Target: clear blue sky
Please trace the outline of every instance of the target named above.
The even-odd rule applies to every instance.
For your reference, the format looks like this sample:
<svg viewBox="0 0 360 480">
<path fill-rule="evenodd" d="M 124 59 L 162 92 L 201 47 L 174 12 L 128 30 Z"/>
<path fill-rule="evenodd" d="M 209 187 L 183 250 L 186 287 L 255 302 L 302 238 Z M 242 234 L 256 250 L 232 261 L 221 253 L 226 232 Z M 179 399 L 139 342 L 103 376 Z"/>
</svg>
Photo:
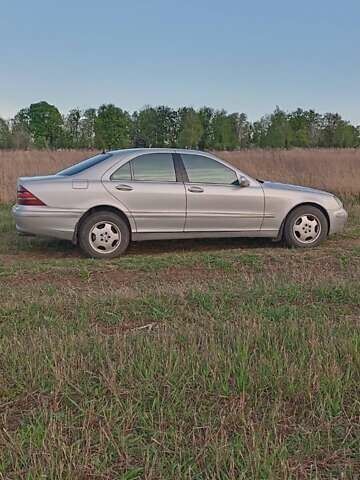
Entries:
<svg viewBox="0 0 360 480">
<path fill-rule="evenodd" d="M 299 107 L 316 109 L 320 112 L 337 111 L 347 119 L 360 125 L 360 0 L 304 0 L 297 2 L 290 0 L 191 0 L 102 0 L 22 0 L 2 1 L 0 19 L 0 116 L 8 118 L 21 108 L 41 99 L 56 104 L 63 113 L 74 107 L 84 108 L 110 102 L 132 111 L 147 105 L 166 104 L 175 107 L 186 105 L 197 107 L 204 105 L 247 113 L 252 120 L 272 111 L 277 105 L 287 110 Z"/>
</svg>

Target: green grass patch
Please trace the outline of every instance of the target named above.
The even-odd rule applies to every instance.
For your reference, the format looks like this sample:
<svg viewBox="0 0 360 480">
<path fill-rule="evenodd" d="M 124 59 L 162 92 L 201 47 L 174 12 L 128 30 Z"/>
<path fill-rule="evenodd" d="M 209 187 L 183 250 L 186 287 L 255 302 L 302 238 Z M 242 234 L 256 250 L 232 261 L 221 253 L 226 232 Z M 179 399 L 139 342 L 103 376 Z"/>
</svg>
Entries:
<svg viewBox="0 0 360 480">
<path fill-rule="evenodd" d="M 354 205 L 348 230 L 320 248 L 306 252 L 250 243 L 197 243 L 195 248 L 152 252 L 135 250 L 115 261 L 101 262 L 82 258 L 67 243 L 18 238 L 14 235 L 8 208 L 1 207 L 0 245 L 0 478 L 9 479 L 173 479 L 237 479 L 355 478 L 359 471 L 360 355 L 360 271 L 357 227 L 358 209 Z"/>
</svg>

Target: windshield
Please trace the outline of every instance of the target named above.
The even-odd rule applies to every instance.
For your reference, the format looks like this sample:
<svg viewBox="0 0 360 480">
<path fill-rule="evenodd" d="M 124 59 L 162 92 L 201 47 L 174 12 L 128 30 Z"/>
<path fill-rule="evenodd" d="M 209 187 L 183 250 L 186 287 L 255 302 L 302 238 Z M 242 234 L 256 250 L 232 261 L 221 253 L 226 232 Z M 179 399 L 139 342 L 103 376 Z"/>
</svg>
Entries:
<svg viewBox="0 0 360 480">
<path fill-rule="evenodd" d="M 71 176 L 77 174 L 86 170 L 89 168 L 94 166 L 102 162 L 111 156 L 111 154 L 109 153 L 105 153 L 103 154 L 99 154 L 95 156 L 82 161 L 61 171 L 57 173 L 57 175 L 66 176 Z"/>
</svg>

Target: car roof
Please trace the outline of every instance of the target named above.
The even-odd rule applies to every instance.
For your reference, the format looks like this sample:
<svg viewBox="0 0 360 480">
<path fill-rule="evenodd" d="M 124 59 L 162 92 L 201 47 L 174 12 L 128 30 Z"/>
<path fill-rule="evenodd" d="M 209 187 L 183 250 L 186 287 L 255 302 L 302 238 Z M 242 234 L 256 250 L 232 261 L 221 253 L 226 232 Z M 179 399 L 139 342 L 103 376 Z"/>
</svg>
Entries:
<svg viewBox="0 0 360 480">
<path fill-rule="evenodd" d="M 206 152 L 198 150 L 187 149 L 171 148 L 131 148 L 129 149 L 123 149 L 107 151 L 106 153 L 115 154 L 117 155 L 122 154 L 126 154 L 134 152 L 135 153 L 149 153 L 153 152 L 154 153 L 158 152 L 167 153 L 182 153 L 205 154 L 211 154 L 210 152 Z"/>
</svg>

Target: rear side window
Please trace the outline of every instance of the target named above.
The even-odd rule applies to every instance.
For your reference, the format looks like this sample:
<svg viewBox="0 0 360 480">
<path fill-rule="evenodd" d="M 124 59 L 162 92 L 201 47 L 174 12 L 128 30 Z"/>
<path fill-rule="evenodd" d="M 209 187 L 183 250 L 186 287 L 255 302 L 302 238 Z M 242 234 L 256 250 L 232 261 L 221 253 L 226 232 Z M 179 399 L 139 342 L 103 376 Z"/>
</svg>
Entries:
<svg viewBox="0 0 360 480">
<path fill-rule="evenodd" d="M 222 184 L 236 184 L 238 181 L 237 176 L 234 171 L 217 161 L 205 156 L 193 154 L 183 154 L 181 155 L 190 183 L 199 183 Z"/>
<path fill-rule="evenodd" d="M 170 153 L 153 153 L 149 154 L 141 155 L 132 160 L 132 167 L 134 180 L 143 181 L 176 181 L 176 177 L 172 154 Z"/>
<path fill-rule="evenodd" d="M 123 165 L 111 175 L 111 180 L 119 181 L 117 180 L 131 180 L 132 178 L 131 171 L 130 162 L 127 162 L 127 163 Z"/>
<path fill-rule="evenodd" d="M 111 175 L 111 180 L 128 180 L 143 181 L 166 182 L 176 182 L 176 176 L 172 154 L 170 153 L 151 153 L 138 156 L 126 164 L 122 166 Z"/>
<path fill-rule="evenodd" d="M 57 173 L 57 175 L 66 176 L 71 176 L 82 172 L 102 162 L 112 156 L 109 152 L 105 154 L 100 154 L 90 158 L 82 161 L 76 164 Z"/>
</svg>

